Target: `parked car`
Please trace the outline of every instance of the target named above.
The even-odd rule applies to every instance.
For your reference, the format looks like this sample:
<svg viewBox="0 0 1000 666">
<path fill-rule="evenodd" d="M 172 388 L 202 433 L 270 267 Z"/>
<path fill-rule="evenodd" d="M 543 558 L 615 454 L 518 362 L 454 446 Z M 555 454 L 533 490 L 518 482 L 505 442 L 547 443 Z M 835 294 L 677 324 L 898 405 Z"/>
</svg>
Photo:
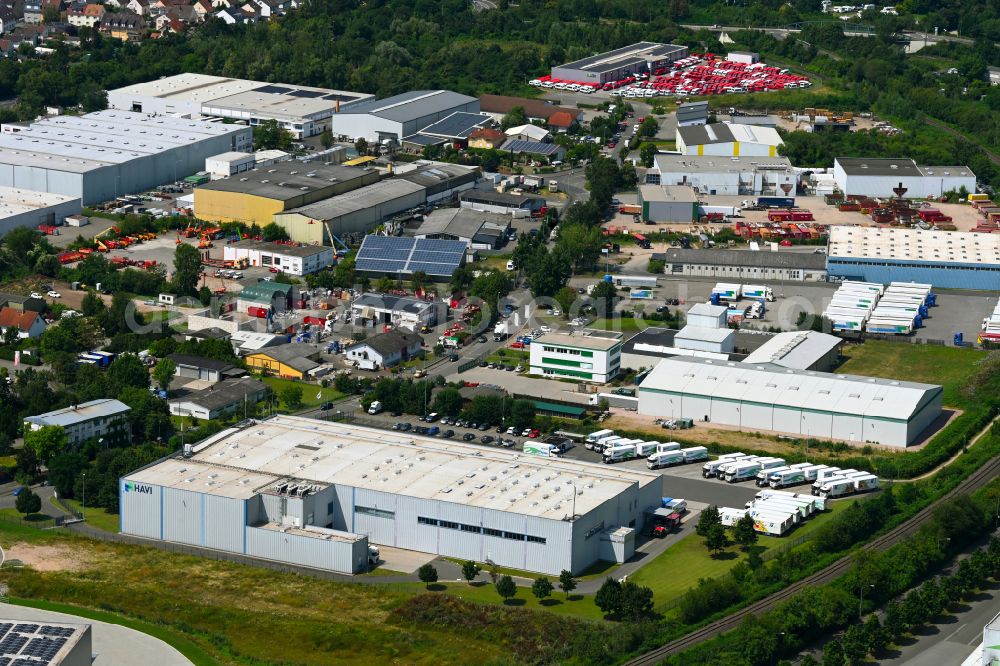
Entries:
<svg viewBox="0 0 1000 666">
<path fill-rule="evenodd" d="M 489 444 L 493 442 L 494 441 L 494 437 L 489 435 L 485 435 L 480 438 L 480 442 L 484 444 Z"/>
<path fill-rule="evenodd" d="M 478 342 L 481 343 L 486 343 L 487 341 L 487 339 L 485 335 L 480 335 L 478 338 Z"/>
<path fill-rule="evenodd" d="M 457 362 L 459 359 L 459 355 L 454 353 L 453 353 L 449 355 L 449 360 L 452 362 Z"/>
<path fill-rule="evenodd" d="M 485 423 L 483 423 L 478 426 L 477 430 L 485 432 L 489 429 L 489 424 Z"/>
<path fill-rule="evenodd" d="M 500 439 L 498 443 L 502 446 L 506 448 L 512 448 L 516 445 L 516 441 L 512 439 L 506 438 L 504 439 Z"/>
<path fill-rule="evenodd" d="M 454 431 L 450 429 L 446 429 L 441 433 L 441 437 L 444 438 L 450 438 L 454 436 Z"/>
<path fill-rule="evenodd" d="M 540 435 L 540 431 L 536 429 L 532 429 L 528 435 L 529 438 L 538 438 Z"/>
<path fill-rule="evenodd" d="M 462 436 L 463 441 L 471 441 L 475 440 L 476 437 L 474 433 L 466 433 Z"/>
<path fill-rule="evenodd" d="M 412 426 L 410 423 L 406 422 L 402 422 L 401 425 L 400 430 L 405 432 L 411 430 Z"/>
<path fill-rule="evenodd" d="M 321 411 L 327 411 L 333 408 L 333 403 L 331 402 L 324 402 L 320 408 Z"/>
<path fill-rule="evenodd" d="M 47 293 L 48 296 L 55 299 L 60 298 L 61 298 L 61 294 L 58 292 L 54 290 L 49 290 Z"/>
</svg>

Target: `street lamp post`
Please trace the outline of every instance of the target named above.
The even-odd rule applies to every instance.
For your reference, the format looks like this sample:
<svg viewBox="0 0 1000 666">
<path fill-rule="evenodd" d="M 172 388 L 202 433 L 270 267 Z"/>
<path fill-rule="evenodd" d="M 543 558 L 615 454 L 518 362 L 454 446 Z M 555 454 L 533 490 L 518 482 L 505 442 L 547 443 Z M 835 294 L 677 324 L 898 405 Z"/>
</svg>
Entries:
<svg viewBox="0 0 1000 666">
<path fill-rule="evenodd" d="M 860 588 L 859 597 L 859 622 L 861 621 L 863 613 L 863 594 L 866 587 L 870 588 L 874 588 L 876 586 L 873 584 L 868 584 L 867 586 L 863 584 Z"/>
<path fill-rule="evenodd" d="M 85 511 L 86 489 L 86 472 L 82 472 L 82 481 L 83 479 L 82 488 L 82 509 L 81 514 L 84 521 L 85 519 Z"/>
</svg>

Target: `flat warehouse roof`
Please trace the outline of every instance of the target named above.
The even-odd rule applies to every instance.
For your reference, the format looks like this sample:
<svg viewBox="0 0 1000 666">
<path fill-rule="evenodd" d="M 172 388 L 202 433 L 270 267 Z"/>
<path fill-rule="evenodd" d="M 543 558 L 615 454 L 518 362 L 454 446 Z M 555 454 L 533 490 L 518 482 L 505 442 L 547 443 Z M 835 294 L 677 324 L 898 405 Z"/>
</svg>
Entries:
<svg viewBox="0 0 1000 666">
<path fill-rule="evenodd" d="M 192 459 L 160 462 L 127 478 L 172 487 L 179 483 L 213 495 L 221 485 L 221 492 L 247 493 L 257 479 L 294 478 L 325 485 L 336 484 L 558 520 L 570 518 L 575 483 L 577 516 L 586 513 L 632 487 L 663 482 L 658 474 L 563 459 L 541 458 L 526 454 L 341 423 L 290 416 L 279 416 L 241 428 L 229 428 L 196 445 Z M 226 484 L 206 486 L 207 475 L 189 483 L 176 480 L 204 468 L 214 468 Z M 185 466 L 193 472 L 179 472 Z M 223 478 L 223 469 L 232 475 Z"/>
<path fill-rule="evenodd" d="M 253 250 L 275 254 L 302 258 L 320 254 L 332 252 L 332 248 L 328 247 L 313 245 L 299 245 L 299 246 L 262 241 L 258 241 L 251 239 L 244 239 L 229 245 L 234 248 Z"/>
<path fill-rule="evenodd" d="M 191 459 L 176 458 L 167 460 L 126 476 L 129 481 L 210 494 L 235 499 L 249 499 L 282 478 L 281 476 L 252 472 L 241 469 L 230 469 Z"/>
<path fill-rule="evenodd" d="M 264 82 L 192 73 L 184 73 L 147 82 L 132 85 L 109 91 L 113 95 L 125 95 L 150 97 L 195 102 L 205 102 L 266 85 Z"/>
<path fill-rule="evenodd" d="M 25 417 L 25 421 L 42 426 L 48 426 L 52 425 L 63 426 L 71 425 L 96 418 L 113 416 L 130 411 L 130 407 L 115 399 L 99 399 L 77 405 L 33 416 Z"/>
<path fill-rule="evenodd" d="M 985 233 L 953 232 L 935 230 L 842 226 L 831 226 L 828 255 L 832 258 L 854 258 L 933 262 L 937 264 L 1000 264 L 1000 236 Z"/>
<path fill-rule="evenodd" d="M 646 202 L 665 203 L 681 203 L 692 204 L 698 201 L 696 194 L 691 186 L 665 185 L 640 185 L 639 187 L 642 201 Z"/>
<path fill-rule="evenodd" d="M 683 357 L 675 357 L 661 360 L 641 384 L 638 390 L 693 395 L 816 411 L 860 415 L 891 420 L 908 420 L 943 390 L 940 386 L 878 378 L 768 367 L 745 363 Z"/>
<path fill-rule="evenodd" d="M 72 202 L 80 202 L 79 198 L 30 190 L 7 187 L 0 187 L 0 219 L 24 213 Z"/>
<path fill-rule="evenodd" d="M 663 255 L 665 262 L 699 265 L 775 268 L 799 268 L 809 270 L 826 270 L 826 256 L 810 253 L 771 251 L 696 249 L 669 248 Z"/>
<path fill-rule="evenodd" d="M 903 158 L 852 158 L 836 157 L 835 162 L 849 175 L 890 176 L 902 176 L 917 177 L 921 175 L 914 160 Z"/>
<path fill-rule="evenodd" d="M 688 47 L 650 42 L 640 42 L 631 45 L 561 65 L 558 69 L 578 69 L 599 72 L 607 71 L 638 62 L 649 60 L 661 59 L 680 52 L 686 51 Z"/>
<path fill-rule="evenodd" d="M 282 214 L 299 214 L 314 220 L 332 220 L 351 213 L 380 205 L 398 198 L 426 191 L 423 186 L 401 179 L 389 179 L 375 183 L 310 204 L 289 210 Z"/>
<path fill-rule="evenodd" d="M 398 122 L 406 122 L 451 109 L 473 103 L 478 107 L 478 99 L 446 90 L 418 90 L 379 100 L 369 99 L 352 105 L 341 113 L 346 114 L 367 114 Z"/>
<path fill-rule="evenodd" d="M 316 114 L 336 111 L 339 102 L 341 108 L 355 102 L 374 97 L 370 94 L 328 90 L 298 86 L 265 85 L 260 87 L 204 102 L 202 108 L 204 113 L 210 115 L 223 111 L 256 113 L 260 115 L 288 118 L 303 118 Z"/>
<path fill-rule="evenodd" d="M 564 346 L 605 351 L 610 350 L 622 343 L 622 338 L 620 333 L 605 331 L 592 331 L 588 330 L 580 334 L 569 334 L 556 332 L 544 333 L 533 341 L 534 343 L 559 345 Z"/>
<path fill-rule="evenodd" d="M 338 183 L 349 183 L 372 176 L 372 169 L 332 165 L 305 163 L 294 161 L 276 163 L 249 170 L 230 177 L 211 181 L 197 187 L 195 191 L 203 190 L 233 192 L 280 200 L 287 200 L 297 198 L 306 192 L 333 186 Z"/>
<path fill-rule="evenodd" d="M 748 171 L 761 171 L 790 172 L 792 167 L 789 159 L 784 157 L 731 157 L 661 154 L 656 154 L 655 159 L 655 169 L 660 172 L 707 173 L 744 173 Z"/>
<path fill-rule="evenodd" d="M 728 123 L 716 123 L 714 124 L 678 127 L 677 130 L 686 146 L 739 142 L 778 146 L 784 143 L 775 129 L 767 127 Z"/>
</svg>

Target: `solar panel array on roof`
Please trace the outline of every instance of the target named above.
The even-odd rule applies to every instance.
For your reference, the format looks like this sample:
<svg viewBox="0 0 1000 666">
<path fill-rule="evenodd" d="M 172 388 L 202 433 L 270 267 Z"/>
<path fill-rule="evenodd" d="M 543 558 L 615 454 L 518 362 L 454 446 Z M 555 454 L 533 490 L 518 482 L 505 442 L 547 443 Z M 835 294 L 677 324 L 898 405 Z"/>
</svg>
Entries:
<svg viewBox="0 0 1000 666">
<path fill-rule="evenodd" d="M 315 98 L 322 97 L 324 93 L 322 91 L 310 90 L 294 90 L 288 93 L 289 95 L 294 97 L 309 98 Z"/>
<path fill-rule="evenodd" d="M 466 251 L 466 243 L 462 241 L 375 236 L 366 236 L 356 258 L 356 266 L 358 270 L 380 273 L 411 273 L 421 271 L 430 276 L 450 276 L 461 263 Z"/>
<path fill-rule="evenodd" d="M 259 88 L 255 89 L 255 92 L 261 93 L 278 94 L 286 94 L 292 92 L 293 89 L 285 87 L 274 85 L 269 85 Z"/>
<path fill-rule="evenodd" d="M 56 663 L 55 659 L 78 630 L 70 626 L 27 623 L 2 622 L 0 626 L 0 666 L 45 666 Z"/>
</svg>

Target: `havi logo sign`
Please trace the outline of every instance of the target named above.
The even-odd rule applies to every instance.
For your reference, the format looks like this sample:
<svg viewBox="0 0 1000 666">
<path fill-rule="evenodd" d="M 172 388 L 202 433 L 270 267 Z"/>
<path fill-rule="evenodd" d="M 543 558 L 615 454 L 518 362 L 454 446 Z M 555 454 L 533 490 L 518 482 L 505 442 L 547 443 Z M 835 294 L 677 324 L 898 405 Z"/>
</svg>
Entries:
<svg viewBox="0 0 1000 666">
<path fill-rule="evenodd" d="M 152 486 L 145 485 L 131 482 L 125 482 L 124 487 L 124 492 L 134 492 L 142 494 L 153 494 L 153 490 Z"/>
</svg>

